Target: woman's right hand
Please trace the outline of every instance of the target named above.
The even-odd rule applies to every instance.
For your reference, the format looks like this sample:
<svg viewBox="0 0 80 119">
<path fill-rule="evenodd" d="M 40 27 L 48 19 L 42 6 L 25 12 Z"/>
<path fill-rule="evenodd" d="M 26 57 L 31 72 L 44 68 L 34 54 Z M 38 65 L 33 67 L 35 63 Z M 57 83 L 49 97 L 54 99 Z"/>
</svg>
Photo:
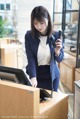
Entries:
<svg viewBox="0 0 80 119">
<path fill-rule="evenodd" d="M 36 77 L 32 77 L 34 78 L 31 78 L 31 83 L 33 87 L 37 87 L 37 81 Z"/>
</svg>

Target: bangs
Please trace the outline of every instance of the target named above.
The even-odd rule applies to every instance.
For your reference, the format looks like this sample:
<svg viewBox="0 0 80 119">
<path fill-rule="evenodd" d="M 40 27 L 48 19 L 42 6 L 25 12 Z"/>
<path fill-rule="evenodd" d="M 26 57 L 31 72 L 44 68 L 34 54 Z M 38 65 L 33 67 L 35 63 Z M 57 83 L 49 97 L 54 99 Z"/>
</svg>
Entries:
<svg viewBox="0 0 80 119">
<path fill-rule="evenodd" d="M 39 22 L 44 22 L 45 20 L 44 16 L 39 15 L 35 16 L 36 17 L 32 20 L 35 21 L 35 20 Z"/>
</svg>

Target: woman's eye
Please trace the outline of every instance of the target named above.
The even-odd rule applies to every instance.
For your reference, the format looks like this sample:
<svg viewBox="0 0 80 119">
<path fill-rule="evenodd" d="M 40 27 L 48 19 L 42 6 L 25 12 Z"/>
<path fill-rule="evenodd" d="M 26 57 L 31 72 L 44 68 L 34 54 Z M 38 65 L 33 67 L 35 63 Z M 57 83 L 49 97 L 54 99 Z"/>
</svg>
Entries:
<svg viewBox="0 0 80 119">
<path fill-rule="evenodd" d="M 34 23 L 34 25 L 37 25 L 37 23 Z"/>
<path fill-rule="evenodd" d="M 39 24 L 44 24 L 44 22 L 42 22 Z"/>
</svg>

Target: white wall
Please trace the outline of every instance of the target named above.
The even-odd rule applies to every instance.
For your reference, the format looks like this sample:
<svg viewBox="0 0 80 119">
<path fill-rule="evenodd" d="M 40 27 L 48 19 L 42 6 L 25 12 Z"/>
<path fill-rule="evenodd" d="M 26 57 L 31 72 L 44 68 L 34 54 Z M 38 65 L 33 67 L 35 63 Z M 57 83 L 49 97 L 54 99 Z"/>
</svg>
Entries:
<svg viewBox="0 0 80 119">
<path fill-rule="evenodd" d="M 18 35 L 18 39 L 22 42 L 24 42 L 24 36 L 26 32 L 26 31 L 30 29 L 30 17 L 32 9 L 36 6 L 42 5 L 43 6 L 47 8 L 52 18 L 53 10 L 53 0 L 16 0 L 17 6 L 17 23 Z"/>
</svg>

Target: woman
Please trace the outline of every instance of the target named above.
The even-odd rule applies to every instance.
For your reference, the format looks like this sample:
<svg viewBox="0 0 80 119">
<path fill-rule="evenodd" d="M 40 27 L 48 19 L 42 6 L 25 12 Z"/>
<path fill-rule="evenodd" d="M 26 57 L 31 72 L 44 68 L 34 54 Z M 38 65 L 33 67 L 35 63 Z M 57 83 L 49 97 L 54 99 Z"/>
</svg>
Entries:
<svg viewBox="0 0 80 119">
<path fill-rule="evenodd" d="M 36 87 L 43 88 L 56 91 L 58 90 L 60 76 L 59 69 L 56 63 L 56 60 L 59 64 L 62 61 L 64 54 L 62 46 L 62 41 L 59 37 L 58 39 L 59 33 L 57 32 L 53 33 L 52 28 L 51 19 L 49 13 L 46 8 L 45 8 L 42 6 L 37 6 L 32 10 L 31 17 L 31 30 L 26 32 L 25 39 L 25 46 L 28 62 L 28 66 L 26 67 L 26 71 L 28 74 L 31 80 L 32 84 L 32 86 Z"/>
</svg>

